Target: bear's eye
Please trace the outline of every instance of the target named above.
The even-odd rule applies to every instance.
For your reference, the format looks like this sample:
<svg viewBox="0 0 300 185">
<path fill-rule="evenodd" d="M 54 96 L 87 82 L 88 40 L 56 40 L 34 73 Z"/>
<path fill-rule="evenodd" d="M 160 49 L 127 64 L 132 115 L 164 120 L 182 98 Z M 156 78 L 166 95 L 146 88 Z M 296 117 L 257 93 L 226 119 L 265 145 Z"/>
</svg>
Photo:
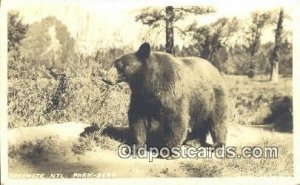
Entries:
<svg viewBox="0 0 300 185">
<path fill-rule="evenodd" d="M 121 61 L 116 61 L 115 66 L 118 70 L 122 70 L 124 67 L 124 66 Z"/>
</svg>

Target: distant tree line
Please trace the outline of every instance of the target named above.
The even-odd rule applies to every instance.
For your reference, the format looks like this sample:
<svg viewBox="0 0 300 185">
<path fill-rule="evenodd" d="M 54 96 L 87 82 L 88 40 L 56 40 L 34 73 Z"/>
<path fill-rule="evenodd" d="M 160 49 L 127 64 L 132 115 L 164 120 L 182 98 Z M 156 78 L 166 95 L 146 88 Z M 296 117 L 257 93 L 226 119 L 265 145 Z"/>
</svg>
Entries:
<svg viewBox="0 0 300 185">
<path fill-rule="evenodd" d="M 220 71 L 226 74 L 239 75 L 249 75 L 249 54 L 243 46 L 237 44 L 227 49 L 224 47 L 219 48 L 218 50 L 211 55 L 212 60 L 210 60 Z M 274 43 L 268 42 L 269 43 L 262 44 L 260 48 L 257 53 L 253 59 L 254 63 L 254 67 L 256 74 L 269 75 L 271 71 L 271 65 L 269 61 L 269 58 L 274 47 Z M 282 46 L 279 50 L 278 60 L 279 62 L 279 74 L 286 76 L 292 75 L 292 65 L 293 67 L 292 58 L 292 43 L 286 40 L 282 44 Z M 195 56 L 204 58 L 208 59 L 203 55 L 202 56 L 194 45 L 183 46 L 182 48 L 177 45 L 175 45 L 174 49 L 175 55 L 180 57 L 187 56 Z M 153 46 L 153 50 L 165 51 L 164 45 L 159 45 L 157 46 Z"/>
<path fill-rule="evenodd" d="M 272 81 L 278 82 L 278 73 L 288 75 L 292 74 L 292 43 L 285 37 L 287 32 L 283 28 L 282 23 L 284 18 L 287 18 L 281 8 L 278 16 L 278 11 L 260 12 L 253 12 L 251 16 L 251 21 L 246 26 L 240 27 L 240 21 L 236 18 L 229 19 L 227 18 L 222 18 L 213 23 L 204 26 L 200 26 L 194 23 L 184 29 L 175 24 L 179 20 L 184 20 L 188 14 L 201 15 L 216 12 L 210 7 L 173 7 L 168 6 L 165 10 L 161 9 L 144 8 L 139 15 L 135 19 L 150 27 L 151 33 L 158 33 L 153 30 L 162 26 L 166 27 L 166 45 L 156 46 L 156 49 L 170 53 L 176 56 L 196 56 L 201 57 L 210 61 L 222 72 L 231 74 L 248 75 L 251 79 L 256 74 L 263 74 L 270 75 Z M 271 26 L 275 28 L 274 23 L 277 25 L 274 34 L 274 42 L 261 44 L 261 39 L 265 26 Z M 179 34 L 184 37 L 188 36 L 192 38 L 192 44 L 179 48 L 174 40 L 174 28 L 177 28 Z M 243 38 L 236 37 L 236 35 L 242 28 L 244 32 Z M 234 44 L 227 43 L 233 38 L 241 41 Z"/>
<path fill-rule="evenodd" d="M 169 7 L 165 9 L 143 9 L 142 13 L 136 17 L 136 20 L 141 22 L 146 25 L 150 26 L 151 33 L 158 33 L 156 28 L 161 26 L 165 28 L 166 38 L 166 44 L 158 44 L 153 42 L 153 50 L 166 51 L 176 56 L 194 56 L 201 57 L 208 60 L 222 72 L 226 74 L 243 75 L 248 75 L 250 78 L 256 74 L 270 75 L 278 72 L 283 75 L 292 75 L 292 44 L 288 36 L 290 33 L 284 29 L 282 22 L 286 19 L 283 10 L 263 13 L 255 12 L 251 15 L 251 19 L 247 25 L 243 27 L 241 21 L 236 18 L 221 18 L 207 25 L 200 25 L 195 22 L 186 27 L 182 28 L 176 23 L 191 15 L 195 16 L 209 14 L 216 11 L 210 7 L 191 7 Z M 23 77 L 27 75 L 32 77 L 45 76 L 45 69 L 50 69 L 59 73 L 63 73 L 69 76 L 91 75 L 96 76 L 102 75 L 102 70 L 108 69 L 111 65 L 112 60 L 126 51 L 125 47 L 98 48 L 94 54 L 88 55 L 82 53 L 76 49 L 76 39 L 71 36 L 66 26 L 59 20 L 56 17 L 50 16 L 29 25 L 25 24 L 17 12 L 9 12 L 8 19 L 8 57 L 9 78 Z M 274 40 L 266 43 L 261 43 L 262 32 L 266 24 L 274 28 Z M 183 47 L 179 47 L 174 39 L 174 33 L 190 39 Z M 237 33 L 240 29 L 244 29 L 243 37 L 238 37 Z"/>
</svg>

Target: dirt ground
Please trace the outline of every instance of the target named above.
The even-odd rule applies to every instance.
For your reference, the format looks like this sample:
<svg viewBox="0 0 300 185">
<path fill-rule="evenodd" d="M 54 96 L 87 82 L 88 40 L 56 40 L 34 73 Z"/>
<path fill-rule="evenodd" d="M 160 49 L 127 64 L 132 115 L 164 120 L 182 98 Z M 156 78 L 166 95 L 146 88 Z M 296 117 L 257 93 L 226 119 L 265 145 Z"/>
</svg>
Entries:
<svg viewBox="0 0 300 185">
<path fill-rule="evenodd" d="M 55 143 L 56 151 L 50 155 L 45 160 L 34 162 L 15 157 L 9 159 L 9 173 L 12 178 L 14 174 L 44 173 L 48 175 L 55 173 L 62 173 L 64 178 L 72 178 L 78 173 L 106 173 L 114 177 L 190 177 L 233 176 L 254 175 L 250 173 L 257 173 L 258 176 L 267 176 L 271 175 L 288 176 L 292 176 L 292 160 L 290 165 L 286 164 L 286 161 L 281 161 L 278 159 L 270 159 L 270 161 L 262 160 L 248 160 L 240 159 L 240 162 L 233 161 L 226 161 L 224 162 L 219 159 L 169 159 L 154 159 L 153 163 L 145 159 L 123 159 L 119 157 L 116 150 L 105 150 L 95 146 L 92 151 L 88 151 L 83 155 L 76 155 L 71 151 L 73 144 L 77 142 L 80 135 L 88 125 L 81 123 L 76 123 L 70 122 L 61 124 L 51 124 L 35 127 L 22 127 L 8 130 L 8 140 L 9 146 L 17 146 L 26 141 L 28 142 L 47 137 L 54 137 L 57 143 Z M 291 159 L 292 145 L 292 139 L 293 135 L 290 133 L 281 133 L 258 128 L 236 125 L 230 125 L 227 140 L 227 146 L 258 146 L 263 141 L 267 143 L 278 143 L 285 146 L 284 152 L 279 151 L 279 155 L 288 155 Z M 246 165 L 266 165 L 260 171 L 254 172 Z M 118 144 L 120 144 L 116 141 L 112 141 Z"/>
</svg>

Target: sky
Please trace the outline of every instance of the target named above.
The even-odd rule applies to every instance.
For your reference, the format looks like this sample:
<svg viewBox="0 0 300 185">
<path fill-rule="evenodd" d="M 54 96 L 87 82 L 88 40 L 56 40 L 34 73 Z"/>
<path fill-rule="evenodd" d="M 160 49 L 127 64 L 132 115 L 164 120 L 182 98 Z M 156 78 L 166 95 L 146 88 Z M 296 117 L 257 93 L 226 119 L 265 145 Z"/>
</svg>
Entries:
<svg viewBox="0 0 300 185">
<path fill-rule="evenodd" d="M 196 20 L 203 24 L 208 24 L 216 20 L 221 17 L 232 17 L 236 16 L 241 19 L 249 18 L 251 12 L 259 10 L 268 10 L 284 6 L 286 13 L 290 14 L 293 10 L 292 1 L 286 0 L 249 0 L 245 1 L 239 0 L 229 0 L 223 1 L 219 0 L 209 0 L 196 1 L 188 0 L 184 1 L 176 0 L 170 1 L 154 0 L 150 1 L 142 0 L 87 0 L 83 1 L 77 0 L 13 0 L 5 0 L 8 10 L 15 10 L 19 11 L 25 23 L 32 23 L 50 15 L 55 16 L 65 24 L 73 37 L 77 40 L 79 49 L 86 52 L 93 52 L 98 48 L 104 48 L 118 46 L 122 45 L 137 48 L 139 44 L 146 40 L 142 37 L 150 28 L 135 21 L 135 16 L 141 8 L 148 6 L 159 6 L 163 7 L 167 5 L 181 6 L 192 5 L 208 6 L 213 5 L 216 9 L 216 13 L 206 16 L 202 16 Z M 164 44 L 164 34 L 154 37 L 150 37 L 152 42 Z M 263 35 L 265 36 L 261 39 L 265 42 L 273 38 L 271 29 Z M 185 41 L 175 34 L 175 44 L 184 45 Z M 287 29 L 292 29 L 291 21 L 285 22 Z M 187 20 L 186 24 L 192 23 L 195 20 Z"/>
</svg>

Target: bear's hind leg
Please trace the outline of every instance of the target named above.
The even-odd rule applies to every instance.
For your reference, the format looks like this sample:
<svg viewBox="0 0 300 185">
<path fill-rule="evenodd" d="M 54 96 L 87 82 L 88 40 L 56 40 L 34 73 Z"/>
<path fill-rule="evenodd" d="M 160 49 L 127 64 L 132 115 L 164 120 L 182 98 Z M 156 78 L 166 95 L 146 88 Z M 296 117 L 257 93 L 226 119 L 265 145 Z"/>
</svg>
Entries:
<svg viewBox="0 0 300 185">
<path fill-rule="evenodd" d="M 222 147 L 220 146 L 225 145 L 226 141 L 227 128 L 224 123 L 215 123 L 211 125 L 209 131 L 210 129 L 210 133 L 213 141 L 213 146 L 216 147 Z"/>
<path fill-rule="evenodd" d="M 214 108 L 214 110 L 211 114 L 209 118 L 209 130 L 212 137 L 213 142 L 215 147 L 219 147 L 226 143 L 226 139 L 227 131 L 226 121 L 227 105 L 225 99 L 225 95 L 223 89 L 215 89 L 216 104 Z"/>
</svg>

